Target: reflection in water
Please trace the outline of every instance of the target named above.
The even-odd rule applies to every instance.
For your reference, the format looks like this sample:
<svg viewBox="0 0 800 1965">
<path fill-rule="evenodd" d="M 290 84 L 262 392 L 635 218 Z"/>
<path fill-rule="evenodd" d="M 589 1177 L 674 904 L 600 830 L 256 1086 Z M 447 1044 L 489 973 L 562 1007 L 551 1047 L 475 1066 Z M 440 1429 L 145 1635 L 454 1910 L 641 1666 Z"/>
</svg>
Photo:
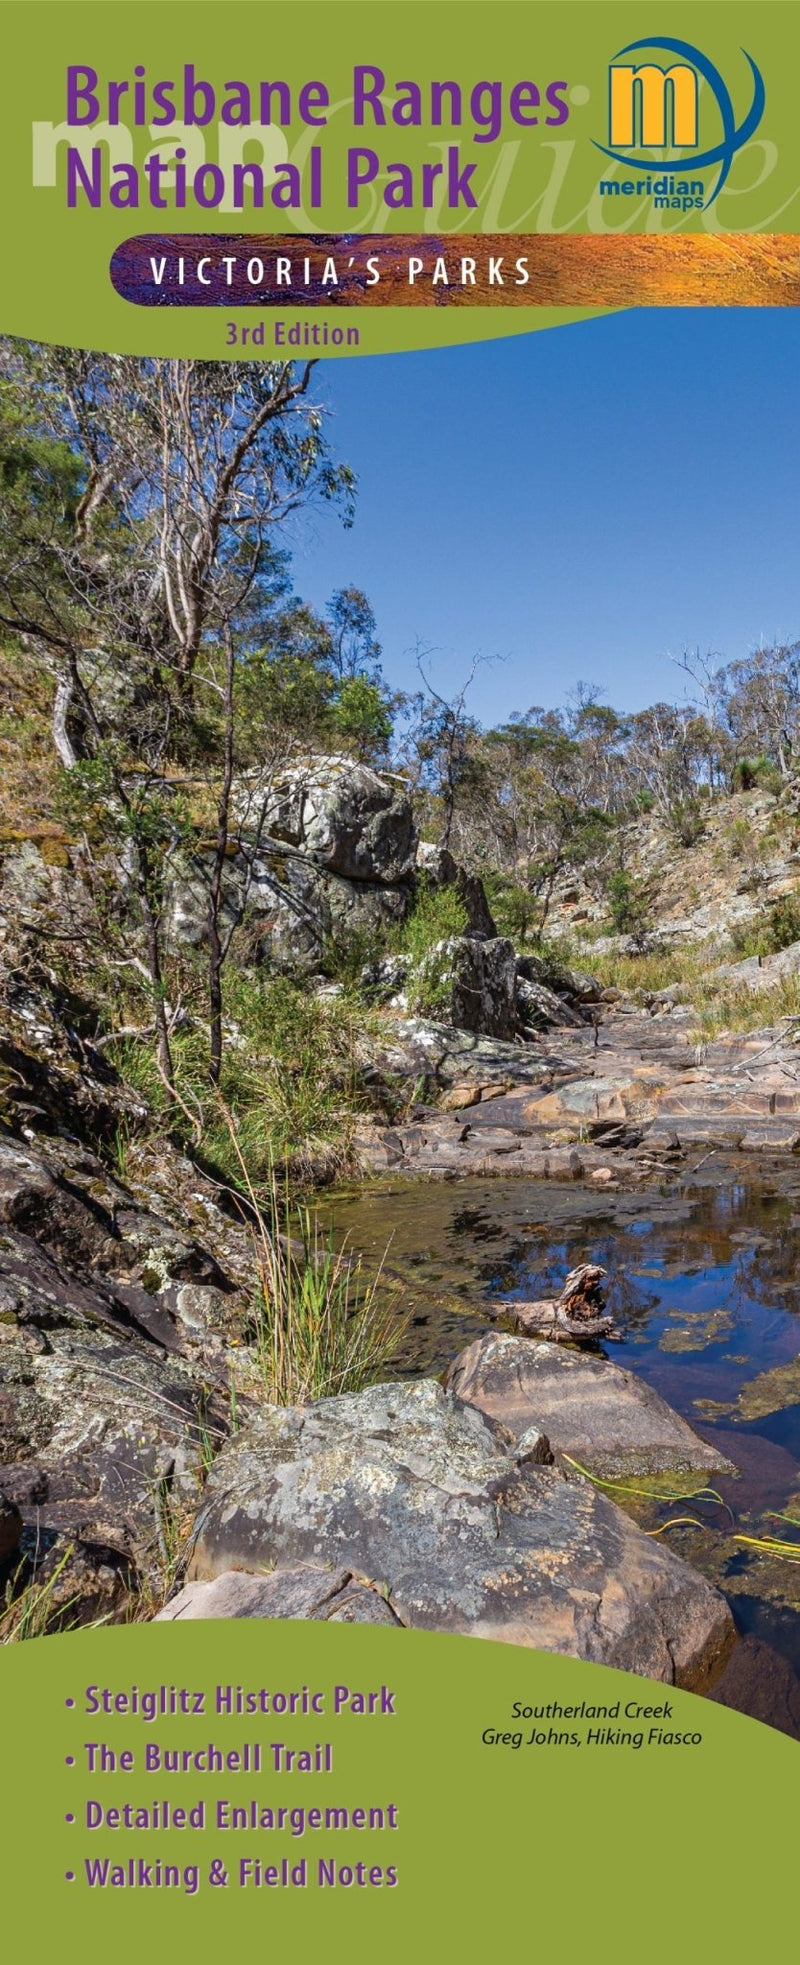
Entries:
<svg viewBox="0 0 800 1965">
<path fill-rule="evenodd" d="M 767 1639 L 800 1669 L 800 1566 L 736 1544 L 734 1533 L 800 1538 L 777 1514 L 800 1518 L 800 1171 L 793 1166 L 770 1183 L 744 1183 L 718 1158 L 684 1184 L 612 1197 L 579 1187 L 521 1181 L 385 1184 L 334 1197 L 327 1205 L 338 1235 L 376 1259 L 390 1242 L 387 1270 L 400 1281 L 413 1319 L 394 1369 L 403 1376 L 441 1373 L 462 1348 L 496 1323 L 508 1301 L 557 1295 L 569 1270 L 582 1261 L 599 1262 L 608 1272 L 608 1298 L 622 1341 L 606 1349 L 615 1362 L 639 1373 L 736 1464 L 739 1474 L 714 1482 L 736 1521 L 714 1504 L 691 1504 L 699 1526 L 667 1531 L 668 1544 L 726 1589 L 741 1628 Z M 647 1528 L 668 1519 L 663 1505 L 624 1499 Z"/>
</svg>

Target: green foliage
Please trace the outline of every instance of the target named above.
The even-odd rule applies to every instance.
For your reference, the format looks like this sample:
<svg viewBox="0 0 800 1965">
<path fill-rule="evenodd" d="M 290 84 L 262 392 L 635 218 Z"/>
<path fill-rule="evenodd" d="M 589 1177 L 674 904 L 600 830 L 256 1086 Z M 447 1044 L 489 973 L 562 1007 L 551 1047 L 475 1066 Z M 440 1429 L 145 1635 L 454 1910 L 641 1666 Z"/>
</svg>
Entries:
<svg viewBox="0 0 800 1965">
<path fill-rule="evenodd" d="M 769 911 L 756 922 L 744 924 L 734 924 L 730 931 L 730 941 L 734 953 L 740 960 L 755 956 L 762 958 L 779 952 L 800 940 L 800 894 L 789 894 L 779 898 Z"/>
<path fill-rule="evenodd" d="M 383 689 L 362 675 L 356 675 L 345 680 L 338 689 L 332 701 L 329 714 L 330 726 L 334 739 L 345 744 L 361 760 L 376 759 L 385 754 L 392 732 L 392 714 Z"/>
<path fill-rule="evenodd" d="M 607 889 L 610 923 L 617 933 L 636 936 L 647 933 L 651 917 L 650 898 L 645 888 L 627 869 L 619 867 L 610 876 Z"/>
<path fill-rule="evenodd" d="M 307 745 L 322 736 L 328 718 L 333 686 L 331 674 L 313 653 L 291 647 L 273 652 L 261 650 L 242 659 L 239 674 L 238 734 L 240 755 L 256 760 L 272 734 L 284 735 L 288 746 L 293 741 Z"/>
<path fill-rule="evenodd" d="M 407 992 L 409 1008 L 413 1013 L 435 1020 L 448 1011 L 452 996 L 453 960 L 449 949 L 447 945 L 439 948 L 433 946 L 419 959 L 410 977 Z"/>
<path fill-rule="evenodd" d="M 59 1584 L 74 1552 L 74 1545 L 69 1545 L 44 1580 L 35 1576 L 24 1582 L 24 1562 L 6 1583 L 0 1603 L 0 1644 L 23 1642 L 53 1632 L 76 1628 L 80 1622 L 80 1598 L 78 1593 L 63 1601 L 60 1596 Z"/>
<path fill-rule="evenodd" d="M 194 836 L 186 802 L 164 783 L 145 774 L 123 778 L 110 743 L 103 744 L 93 758 L 80 761 L 59 776 L 54 805 L 65 826 L 86 829 L 104 844 L 133 849 L 138 884 L 157 914 L 162 906 L 164 877 L 169 854 L 178 846 L 190 844 Z"/>
<path fill-rule="evenodd" d="M 385 927 L 377 925 L 371 929 L 363 925 L 355 926 L 345 921 L 341 930 L 333 933 L 328 939 L 324 959 L 324 975 L 330 980 L 344 985 L 345 989 L 351 991 L 357 988 L 364 968 L 380 960 L 387 952 L 387 935 Z"/>
<path fill-rule="evenodd" d="M 738 816 L 727 830 L 727 838 L 731 855 L 735 860 L 747 860 L 751 855 L 753 846 L 752 829 L 748 819 Z"/>
<path fill-rule="evenodd" d="M 496 871 L 490 871 L 482 877 L 490 908 L 500 934 L 509 936 L 518 946 L 524 946 L 532 932 L 538 911 L 536 898 L 527 885 L 507 877 Z"/>
<path fill-rule="evenodd" d="M 467 911 L 454 888 L 447 886 L 439 887 L 421 883 L 412 913 L 404 924 L 399 937 L 399 951 L 407 955 L 413 965 L 420 963 L 437 943 L 465 935 L 468 927 Z"/>
<path fill-rule="evenodd" d="M 208 1085 L 208 1041 L 205 1029 L 195 1022 L 173 1034 L 172 1045 L 176 1090 L 180 1105 L 171 1100 L 158 1073 L 151 1043 L 127 1042 L 115 1049 L 115 1060 L 125 1079 L 145 1095 L 164 1123 L 183 1135 L 192 1120 L 196 1150 L 228 1185 L 239 1185 L 241 1159 L 255 1187 L 266 1178 L 273 1163 L 286 1163 L 297 1180 L 309 1181 L 346 1167 L 353 1124 L 363 1100 L 355 1050 L 367 1014 L 351 993 L 329 998 L 313 993 L 305 980 L 229 970 L 225 990 L 225 1020 L 230 1032 L 224 1056 L 220 1101 Z M 224 1107 L 231 1116 L 237 1140 L 234 1148 Z"/>
<path fill-rule="evenodd" d="M 769 932 L 773 950 L 778 952 L 800 941 L 800 894 L 795 893 L 781 896 L 771 909 L 769 921 Z"/>
<path fill-rule="evenodd" d="M 757 757 L 742 757 L 737 760 L 732 773 L 732 790 L 745 792 L 758 789 L 775 793 L 779 792 L 783 782 L 780 770 L 770 757 L 763 754 Z"/>
</svg>

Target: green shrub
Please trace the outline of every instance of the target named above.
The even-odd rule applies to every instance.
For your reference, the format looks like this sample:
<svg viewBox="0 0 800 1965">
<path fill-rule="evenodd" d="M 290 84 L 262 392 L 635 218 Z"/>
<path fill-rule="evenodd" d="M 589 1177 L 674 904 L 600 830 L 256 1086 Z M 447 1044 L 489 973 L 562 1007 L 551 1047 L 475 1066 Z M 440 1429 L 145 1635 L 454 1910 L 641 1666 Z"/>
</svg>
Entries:
<svg viewBox="0 0 800 1965">
<path fill-rule="evenodd" d="M 707 814 L 699 797 L 688 797 L 674 803 L 670 809 L 669 824 L 670 830 L 677 843 L 687 849 L 698 843 L 707 830 Z"/>
<path fill-rule="evenodd" d="M 347 989 L 331 997 L 320 996 L 302 979 L 229 970 L 225 987 L 225 1020 L 230 1030 L 223 1057 L 221 1097 L 234 1122 L 238 1147 L 251 1180 L 258 1186 L 274 1162 L 285 1162 L 298 1180 L 310 1180 L 346 1168 L 355 1115 L 364 1101 L 355 1056 L 356 1041 L 369 1013 Z M 195 1023 L 176 1031 L 171 1044 L 179 1104 L 171 1100 L 157 1071 L 152 1043 L 121 1043 L 114 1057 L 125 1079 L 143 1093 L 160 1118 L 180 1134 L 194 1129 L 192 1143 L 205 1162 L 231 1186 L 240 1186 L 240 1165 L 218 1100 L 208 1082 L 208 1037 L 204 1026 Z"/>
<path fill-rule="evenodd" d="M 414 909 L 400 931 L 399 952 L 408 956 L 413 966 L 418 964 L 437 943 L 466 935 L 468 928 L 468 918 L 466 908 L 453 887 L 436 887 L 426 884 L 419 887 Z"/>
<path fill-rule="evenodd" d="M 427 951 L 412 970 L 407 989 L 408 1006 L 413 1013 L 435 1020 L 448 1012 L 452 999 L 453 959 L 449 947 L 446 943 L 443 947 L 433 947 Z"/>
<path fill-rule="evenodd" d="M 744 923 L 733 923 L 729 930 L 728 937 L 733 954 L 739 959 L 746 959 L 755 955 L 763 956 L 769 952 L 769 938 L 764 924 Z"/>
<path fill-rule="evenodd" d="M 648 893 L 642 884 L 624 868 L 617 868 L 610 877 L 607 890 L 610 922 L 614 930 L 619 934 L 642 935 L 647 934 L 650 918 L 650 902 Z"/>
<path fill-rule="evenodd" d="M 483 876 L 483 882 L 490 908 L 500 934 L 509 936 L 518 946 L 523 946 L 531 936 L 537 910 L 536 898 L 528 886 L 511 880 L 497 872 L 489 872 Z"/>
<path fill-rule="evenodd" d="M 760 790 L 777 793 L 781 788 L 783 782 L 779 768 L 769 757 L 762 755 L 756 758 L 748 757 L 738 759 L 734 768 L 732 778 L 732 786 L 735 791 L 743 791 Z"/>
<path fill-rule="evenodd" d="M 779 952 L 800 940 L 800 894 L 787 894 L 779 898 L 771 910 L 768 926 L 768 930 L 773 952 Z"/>
</svg>

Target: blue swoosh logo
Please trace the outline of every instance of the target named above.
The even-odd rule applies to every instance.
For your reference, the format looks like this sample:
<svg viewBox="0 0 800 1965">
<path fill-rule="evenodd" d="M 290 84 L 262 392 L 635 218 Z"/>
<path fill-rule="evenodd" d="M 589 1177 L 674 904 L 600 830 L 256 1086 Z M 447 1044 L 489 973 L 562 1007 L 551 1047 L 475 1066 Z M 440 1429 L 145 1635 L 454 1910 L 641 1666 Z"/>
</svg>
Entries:
<svg viewBox="0 0 800 1965">
<path fill-rule="evenodd" d="M 746 116 L 737 128 L 731 96 L 722 77 L 712 62 L 692 45 L 675 38 L 653 39 L 647 38 L 630 43 L 619 51 L 619 55 L 643 50 L 659 49 L 679 56 L 691 63 L 711 88 L 720 112 L 723 134 L 720 142 L 683 160 L 688 168 L 697 169 L 721 163 L 720 174 L 709 204 L 718 196 L 728 176 L 734 157 L 755 132 L 763 116 L 766 94 L 763 79 L 757 65 L 746 50 L 742 50 L 753 77 L 753 100 Z M 629 167 L 634 166 L 652 171 L 653 157 L 642 157 L 610 148 L 595 141 L 595 146 L 605 155 Z"/>
</svg>

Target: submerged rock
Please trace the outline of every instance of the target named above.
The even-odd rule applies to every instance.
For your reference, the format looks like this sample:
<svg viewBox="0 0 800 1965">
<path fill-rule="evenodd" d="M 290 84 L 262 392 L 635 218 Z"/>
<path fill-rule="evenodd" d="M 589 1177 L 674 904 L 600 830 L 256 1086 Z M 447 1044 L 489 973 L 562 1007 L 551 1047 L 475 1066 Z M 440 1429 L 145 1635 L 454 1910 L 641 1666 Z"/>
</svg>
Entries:
<svg viewBox="0 0 800 1965">
<path fill-rule="evenodd" d="M 574 1458 L 592 1474 L 609 1479 L 636 1474 L 733 1472 L 731 1464 L 718 1450 L 708 1444 L 643 1380 L 603 1358 L 591 1357 L 515 1336 L 489 1334 L 462 1351 L 447 1373 L 446 1385 L 453 1393 L 519 1435 L 533 1424 L 547 1433 L 553 1448 Z"/>
<path fill-rule="evenodd" d="M 718 1703 L 748 1715 L 785 1733 L 796 1740 L 800 1738 L 800 1682 L 788 1660 L 757 1636 L 747 1635 L 735 1646 L 721 1676 L 708 1695 Z"/>
<path fill-rule="evenodd" d="M 194 1534 L 189 1576 L 207 1582 L 233 1569 L 256 1571 L 270 1565 L 319 1565 L 333 1558 L 377 1587 L 394 1615 L 405 1625 L 496 1639 L 583 1657 L 672 1683 L 700 1686 L 733 1639 L 732 1617 L 722 1596 L 669 1551 L 659 1548 L 591 1484 L 534 1460 L 517 1459 L 509 1432 L 429 1381 L 375 1386 L 366 1392 L 322 1401 L 307 1409 L 268 1410 L 224 1448 L 211 1470 Z"/>
</svg>

